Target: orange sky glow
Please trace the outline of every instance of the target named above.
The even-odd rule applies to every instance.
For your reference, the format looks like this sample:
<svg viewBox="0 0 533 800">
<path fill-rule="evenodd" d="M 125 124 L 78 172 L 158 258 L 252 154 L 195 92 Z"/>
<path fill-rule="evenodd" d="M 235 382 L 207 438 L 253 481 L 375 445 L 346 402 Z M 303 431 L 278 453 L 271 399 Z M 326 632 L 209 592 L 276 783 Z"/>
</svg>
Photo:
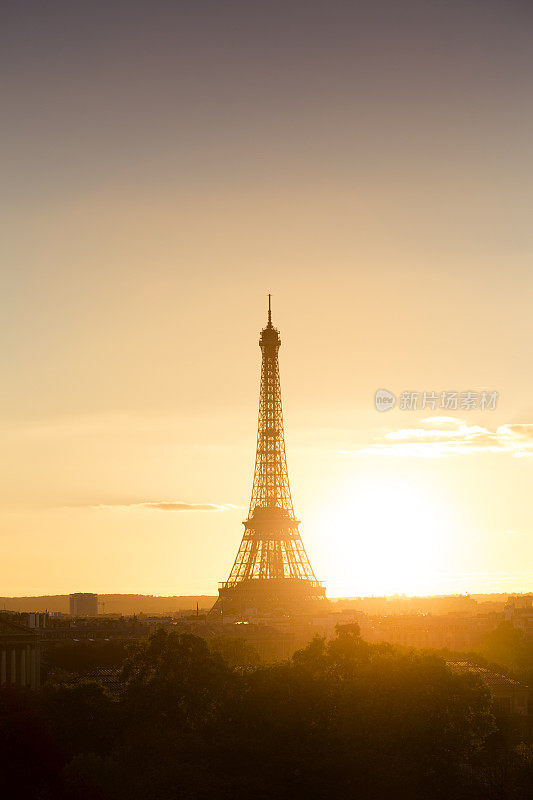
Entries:
<svg viewBox="0 0 533 800">
<path fill-rule="evenodd" d="M 533 433 L 531 224 L 533 115 L 530 98 L 533 49 L 521 6 L 487 3 L 482 20 L 466 5 L 409 3 L 405 19 L 396 14 L 394 3 L 328 4 L 310 3 L 305 18 L 285 10 L 284 27 L 263 24 L 240 7 L 212 5 L 212 19 L 163 1 L 151 15 L 143 3 L 125 20 L 118 3 L 102 27 L 87 4 L 85 21 L 62 6 L 61 26 L 49 16 L 31 27 L 22 7 L 9 10 L 3 32 L 5 196 L 2 201 L 2 395 L 0 399 L 0 529 L 3 596 L 82 591 L 212 595 L 226 578 L 242 535 L 252 482 L 260 365 L 258 334 L 266 320 L 266 293 L 273 294 L 273 322 L 281 332 L 280 364 L 289 473 L 296 515 L 315 573 L 333 596 L 533 591 Z M 420 407 L 422 393 L 498 392 L 494 409 Z M 419 393 L 418 408 L 377 412 L 373 396 L 378 389 Z"/>
</svg>

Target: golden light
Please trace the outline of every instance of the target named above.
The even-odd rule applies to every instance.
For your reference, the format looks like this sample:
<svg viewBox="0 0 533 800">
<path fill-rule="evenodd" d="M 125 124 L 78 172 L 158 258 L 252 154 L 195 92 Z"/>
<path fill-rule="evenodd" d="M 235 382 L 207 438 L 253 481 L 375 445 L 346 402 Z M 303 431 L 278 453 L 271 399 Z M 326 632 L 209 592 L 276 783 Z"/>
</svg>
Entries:
<svg viewBox="0 0 533 800">
<path fill-rule="evenodd" d="M 403 478 L 375 476 L 371 479 L 344 486 L 327 504 L 313 513 L 313 529 L 320 531 L 321 551 L 318 556 L 330 596 L 390 595 L 395 593 L 418 594 L 438 594 L 453 528 L 452 515 L 444 499 L 437 492 Z"/>
</svg>

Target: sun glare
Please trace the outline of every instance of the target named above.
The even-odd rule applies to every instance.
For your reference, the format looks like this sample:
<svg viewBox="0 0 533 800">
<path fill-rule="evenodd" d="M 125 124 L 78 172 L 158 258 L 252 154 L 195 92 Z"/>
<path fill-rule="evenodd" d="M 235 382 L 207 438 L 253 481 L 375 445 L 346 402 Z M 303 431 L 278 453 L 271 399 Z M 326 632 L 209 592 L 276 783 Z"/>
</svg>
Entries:
<svg viewBox="0 0 533 800">
<path fill-rule="evenodd" d="M 448 507 L 438 493 L 429 491 L 426 486 L 418 487 L 401 479 L 375 477 L 372 481 L 358 482 L 353 488 L 345 487 L 313 516 L 317 529 L 322 532 L 324 545 L 321 554 L 329 595 L 354 595 L 429 594 L 438 592 L 439 577 L 442 573 L 444 552 L 450 537 L 452 525 Z"/>
</svg>

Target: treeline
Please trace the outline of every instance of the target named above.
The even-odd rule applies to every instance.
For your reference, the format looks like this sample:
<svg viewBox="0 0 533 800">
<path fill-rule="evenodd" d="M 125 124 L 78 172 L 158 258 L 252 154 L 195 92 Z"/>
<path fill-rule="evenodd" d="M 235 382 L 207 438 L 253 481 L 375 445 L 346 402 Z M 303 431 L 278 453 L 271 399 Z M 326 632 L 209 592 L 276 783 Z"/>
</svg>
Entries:
<svg viewBox="0 0 533 800">
<path fill-rule="evenodd" d="M 452 651 L 446 648 L 434 652 L 446 660 L 459 661 L 468 661 L 473 664 L 485 667 L 495 672 L 504 674 L 529 686 L 529 708 L 533 711 L 533 640 L 527 637 L 523 630 L 514 627 L 510 621 L 502 621 L 497 627 L 492 630 L 485 632 L 476 651 Z"/>
<path fill-rule="evenodd" d="M 122 594 L 99 594 L 100 612 L 104 614 L 121 614 L 125 615 L 142 614 L 171 614 L 178 611 L 195 609 L 198 602 L 199 608 L 210 608 L 216 600 L 216 596 L 201 595 L 197 596 L 165 596 Z M 48 595 L 50 596 L 20 597 L 0 597 L 0 608 L 18 612 L 59 612 L 69 614 L 69 595 Z"/>
<path fill-rule="evenodd" d="M 480 648 L 480 652 L 490 661 L 501 665 L 509 670 L 517 677 L 528 684 L 533 677 L 533 641 L 526 636 L 523 630 L 514 627 L 510 621 L 503 621 L 495 629 L 484 634 Z"/>
<path fill-rule="evenodd" d="M 356 626 L 342 626 L 332 641 L 317 638 L 286 662 L 270 665 L 233 666 L 199 637 L 160 630 L 125 654 L 116 690 L 111 692 L 98 683 L 50 681 L 39 693 L 0 692 L 0 774 L 3 785 L 16 787 L 15 797 L 38 800 L 162 800 L 218 798 L 236 800 L 360 798 L 364 800 L 442 798 L 458 800 L 517 800 L 531 796 L 533 757 L 529 745 L 508 746 L 493 717 L 489 693 L 475 674 L 453 674 L 439 656 L 363 642 Z"/>
</svg>

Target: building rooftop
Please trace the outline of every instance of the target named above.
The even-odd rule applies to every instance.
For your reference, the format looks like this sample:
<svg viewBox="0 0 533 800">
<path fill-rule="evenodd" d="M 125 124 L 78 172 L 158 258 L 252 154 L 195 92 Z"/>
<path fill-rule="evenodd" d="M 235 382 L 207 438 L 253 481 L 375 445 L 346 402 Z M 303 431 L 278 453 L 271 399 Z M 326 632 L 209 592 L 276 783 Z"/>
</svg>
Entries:
<svg viewBox="0 0 533 800">
<path fill-rule="evenodd" d="M 528 689 L 527 685 L 501 673 L 497 673 L 487 668 L 475 665 L 467 661 L 446 661 L 447 665 L 455 672 L 470 672 L 479 674 L 483 681 L 489 686 L 506 686 L 524 689 Z"/>
</svg>

